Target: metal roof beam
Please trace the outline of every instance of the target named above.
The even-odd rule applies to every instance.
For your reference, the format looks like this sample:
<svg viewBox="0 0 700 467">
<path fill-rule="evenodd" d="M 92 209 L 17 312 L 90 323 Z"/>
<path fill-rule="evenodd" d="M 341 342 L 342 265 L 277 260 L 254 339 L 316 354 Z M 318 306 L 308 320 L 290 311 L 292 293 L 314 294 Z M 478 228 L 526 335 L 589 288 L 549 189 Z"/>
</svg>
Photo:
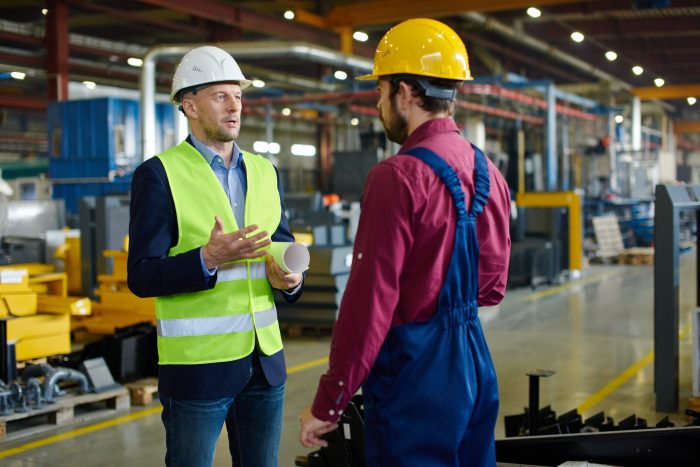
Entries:
<svg viewBox="0 0 700 467">
<path fill-rule="evenodd" d="M 681 84 L 679 85 L 666 85 L 662 87 L 636 87 L 631 89 L 631 92 L 643 100 L 659 99 L 663 100 L 682 99 L 692 96 L 700 96 L 700 84 Z"/>
<path fill-rule="evenodd" d="M 419 17 L 427 17 L 436 18 L 471 12 L 489 12 L 532 7 L 532 0 L 501 0 L 497 1 L 485 0 L 432 0 L 428 2 L 408 2 L 404 0 L 382 0 L 339 5 L 331 9 L 326 18 L 327 25 L 331 27 L 352 26 L 379 24 L 392 24 L 408 18 Z M 537 0 L 538 7 L 569 3 L 577 3 L 577 0 Z"/>
<path fill-rule="evenodd" d="M 279 37 L 291 38 L 297 40 L 305 40 L 331 46 L 335 48 L 339 48 L 339 39 L 338 35 L 324 30 L 304 25 L 239 7 L 233 7 L 213 0 L 200 0 L 196 2 L 189 0 L 138 0 L 144 3 L 169 9 L 214 22 L 236 27 L 261 33 L 265 33 Z"/>
<path fill-rule="evenodd" d="M 695 133 L 700 134 L 700 119 L 695 121 L 675 121 L 673 128 L 675 134 L 682 134 Z"/>
</svg>

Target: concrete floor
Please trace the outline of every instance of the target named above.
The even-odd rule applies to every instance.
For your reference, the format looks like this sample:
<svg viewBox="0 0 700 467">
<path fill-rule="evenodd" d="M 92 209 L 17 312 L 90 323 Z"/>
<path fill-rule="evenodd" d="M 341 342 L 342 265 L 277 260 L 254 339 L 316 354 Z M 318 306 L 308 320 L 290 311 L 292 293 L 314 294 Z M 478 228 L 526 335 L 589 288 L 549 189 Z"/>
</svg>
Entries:
<svg viewBox="0 0 700 467">
<path fill-rule="evenodd" d="M 480 312 L 498 375 L 501 404 L 496 436 L 504 437 L 502 415 L 520 413 L 528 403 L 528 380 L 524 373 L 536 369 L 550 369 L 558 372 L 541 383 L 541 405 L 549 404 L 560 414 L 578 407 L 585 417 L 603 410 L 617 422 L 634 413 L 653 425 L 665 415 L 654 410 L 653 367 L 649 355 L 653 348 L 653 266 L 593 266 L 586 270 L 582 278 L 551 288 L 511 290 L 501 305 Z M 130 417 L 120 417 L 113 426 L 79 425 L 65 428 L 47 435 L 0 443 L 0 465 L 9 467 L 52 466 L 163 466 L 164 437 L 157 404 L 146 408 L 132 408 Z M 329 337 L 286 339 L 285 343 L 290 371 L 288 380 L 280 466 L 294 466 L 294 457 L 309 452 L 298 444 L 298 413 L 312 401 L 318 379 L 326 367 L 318 360 L 327 356 Z M 695 254 L 682 255 L 681 289 L 680 410 L 670 418 L 678 425 L 685 425 L 690 420 L 682 414 L 691 391 L 691 327 L 690 312 L 695 306 Z M 227 443 L 223 435 L 218 444 L 215 467 L 230 466 Z M 619 376 L 633 365 L 626 378 Z M 75 431 L 86 427 L 85 433 Z"/>
</svg>

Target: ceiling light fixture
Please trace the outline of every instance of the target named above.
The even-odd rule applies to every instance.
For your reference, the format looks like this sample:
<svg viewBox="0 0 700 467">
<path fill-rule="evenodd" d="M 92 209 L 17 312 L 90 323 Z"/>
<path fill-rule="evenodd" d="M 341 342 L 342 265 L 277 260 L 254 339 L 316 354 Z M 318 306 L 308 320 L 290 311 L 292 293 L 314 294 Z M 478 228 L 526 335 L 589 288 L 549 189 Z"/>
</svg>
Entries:
<svg viewBox="0 0 700 467">
<path fill-rule="evenodd" d="M 281 110 L 282 115 L 287 116 L 291 115 L 291 109 L 286 107 Z"/>
<path fill-rule="evenodd" d="M 341 70 L 337 70 L 334 74 L 334 77 L 339 80 L 343 80 L 347 79 L 347 74 L 345 71 Z"/>
<path fill-rule="evenodd" d="M 46 16 L 48 14 L 49 10 L 45 8 L 41 10 L 43 15 Z"/>
<path fill-rule="evenodd" d="M 355 117 L 351 119 L 350 124 L 353 126 L 357 126 L 359 123 L 359 119 Z"/>
<path fill-rule="evenodd" d="M 534 18 L 538 18 L 541 16 L 541 12 L 538 8 L 534 7 L 531 7 L 527 9 L 527 13 L 530 17 Z"/>
<path fill-rule="evenodd" d="M 82 82 L 85 87 L 89 89 L 95 89 L 96 85 L 96 83 L 92 81 L 84 81 Z"/>
<path fill-rule="evenodd" d="M 355 31 L 353 34 L 353 38 L 358 41 L 361 42 L 366 42 L 369 38 L 368 34 L 362 31 Z"/>
<path fill-rule="evenodd" d="M 265 82 L 263 80 L 257 79 L 253 79 L 252 82 L 252 86 L 256 88 L 261 88 L 265 86 Z"/>
<path fill-rule="evenodd" d="M 131 66 L 136 67 L 141 67 L 143 64 L 143 60 L 139 58 L 135 57 L 130 57 L 127 59 L 127 63 Z"/>
<path fill-rule="evenodd" d="M 616 60 L 618 56 L 617 53 L 611 50 L 605 53 L 605 56 L 608 61 L 612 61 L 611 62 Z"/>
<path fill-rule="evenodd" d="M 284 12 L 284 18 L 288 20 L 292 20 L 295 18 L 295 14 L 292 10 L 288 10 Z"/>
<path fill-rule="evenodd" d="M 661 78 L 656 78 L 655 80 L 654 78 L 654 83 L 657 87 L 661 87 L 665 84 L 665 80 Z"/>
<path fill-rule="evenodd" d="M 687 101 L 689 105 L 694 105 L 696 102 L 696 98 L 694 97 L 689 97 L 688 96 Z"/>
<path fill-rule="evenodd" d="M 575 31 L 573 32 L 572 32 L 570 36 L 572 40 L 578 43 L 582 42 L 584 40 L 584 36 L 581 32 Z"/>
<path fill-rule="evenodd" d="M 26 76 L 26 73 L 22 72 L 11 72 L 10 75 L 13 79 L 22 80 L 24 80 Z"/>
<path fill-rule="evenodd" d="M 638 76 L 642 74 L 644 70 L 643 69 L 642 67 L 637 65 L 632 68 L 632 72 L 636 75 Z"/>
<path fill-rule="evenodd" d="M 291 151 L 292 155 L 310 157 L 315 156 L 316 152 L 316 147 L 312 145 L 302 144 L 292 144 Z"/>
<path fill-rule="evenodd" d="M 620 124 L 624 121 L 624 117 L 623 116 L 618 114 L 618 115 L 615 116 L 614 119 L 616 123 Z"/>
</svg>

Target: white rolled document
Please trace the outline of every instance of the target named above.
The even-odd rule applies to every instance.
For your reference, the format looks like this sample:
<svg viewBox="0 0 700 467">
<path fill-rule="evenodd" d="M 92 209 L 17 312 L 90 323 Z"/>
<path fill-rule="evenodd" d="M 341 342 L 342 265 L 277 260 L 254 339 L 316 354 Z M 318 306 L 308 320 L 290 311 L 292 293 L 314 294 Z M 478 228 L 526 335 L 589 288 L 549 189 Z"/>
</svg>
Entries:
<svg viewBox="0 0 700 467">
<path fill-rule="evenodd" d="M 300 273 L 308 269 L 310 261 L 310 255 L 306 246 L 300 243 L 288 242 L 272 242 L 269 248 L 269 252 L 275 261 L 280 267 L 284 271 L 288 273 Z"/>
</svg>

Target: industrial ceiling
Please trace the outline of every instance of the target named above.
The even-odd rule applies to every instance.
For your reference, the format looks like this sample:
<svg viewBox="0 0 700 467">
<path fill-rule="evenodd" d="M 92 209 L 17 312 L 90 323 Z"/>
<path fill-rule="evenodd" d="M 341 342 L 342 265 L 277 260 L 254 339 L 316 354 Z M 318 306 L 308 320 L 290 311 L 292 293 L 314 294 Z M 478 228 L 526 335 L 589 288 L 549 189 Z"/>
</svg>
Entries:
<svg viewBox="0 0 700 467">
<path fill-rule="evenodd" d="M 390 0 L 358 1 L 315 0 L 308 1 L 143 0 L 137 1 L 55 0 L 0 0 L 0 71 L 7 79 L 13 69 L 27 72 L 24 80 L 1 79 L 0 106 L 42 108 L 51 96 L 50 80 L 58 64 L 51 62 L 56 50 L 67 46 L 69 79 L 137 89 L 140 70 L 127 64 L 127 58 L 142 56 L 152 46 L 167 44 L 284 40 L 303 41 L 371 59 L 374 47 L 387 28 L 406 18 L 424 16 L 442 19 L 461 34 L 470 52 L 472 72 L 476 77 L 513 73 L 531 80 L 550 80 L 569 91 L 619 103 L 636 93 L 644 99 L 663 99 L 677 116 L 695 114 L 686 97 L 700 97 L 700 56 L 697 45 L 700 35 L 700 1 L 688 0 L 525 1 L 515 0 L 493 1 L 480 0 L 415 2 Z M 282 57 L 258 59 L 247 58 L 242 69 L 271 83 L 257 93 L 309 92 L 314 83 L 325 83 L 338 89 L 352 85 L 332 79 L 334 70 L 327 65 Z M 158 86 L 166 90 L 176 58 L 159 64 Z M 68 30 L 68 44 L 54 43 L 56 25 Z M 279 79 L 275 85 L 275 75 L 308 79 L 306 86 Z M 369 39 L 363 43 L 350 38 L 355 31 L 364 31 Z M 538 7 L 540 17 L 528 16 L 527 8 Z M 574 31 L 582 34 L 582 42 L 571 40 Z M 294 19 L 284 19 L 285 11 L 294 11 Z M 610 50 L 617 55 L 613 62 L 605 57 Z M 52 18 L 52 11 L 64 14 L 64 18 Z M 637 75 L 631 69 L 637 65 L 644 71 Z M 353 69 L 346 70 L 352 78 Z"/>
</svg>

